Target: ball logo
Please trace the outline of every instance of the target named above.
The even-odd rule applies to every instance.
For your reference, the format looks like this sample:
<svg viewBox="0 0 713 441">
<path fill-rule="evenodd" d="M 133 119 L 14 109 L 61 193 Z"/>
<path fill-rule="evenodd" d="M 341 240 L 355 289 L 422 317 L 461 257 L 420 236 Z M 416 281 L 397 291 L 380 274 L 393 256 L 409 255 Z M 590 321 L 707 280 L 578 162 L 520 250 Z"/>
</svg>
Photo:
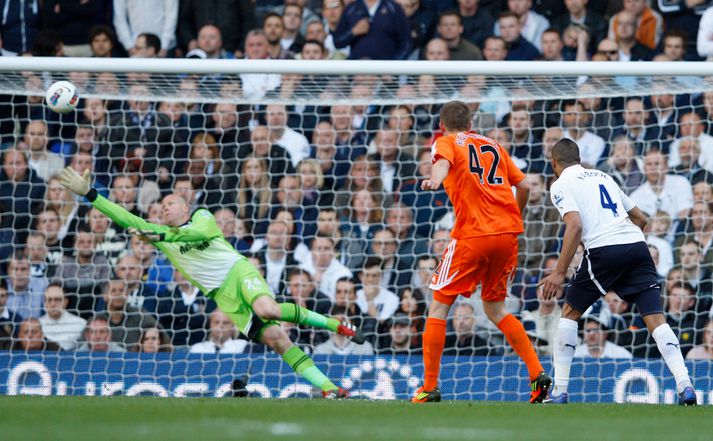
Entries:
<svg viewBox="0 0 713 441">
<path fill-rule="evenodd" d="M 72 97 L 69 102 L 69 105 L 72 106 L 76 105 L 78 100 L 79 99 L 78 94 L 75 93 Z"/>
<path fill-rule="evenodd" d="M 61 89 L 56 90 L 49 101 L 51 105 L 56 106 L 58 102 L 61 95 Z"/>
</svg>

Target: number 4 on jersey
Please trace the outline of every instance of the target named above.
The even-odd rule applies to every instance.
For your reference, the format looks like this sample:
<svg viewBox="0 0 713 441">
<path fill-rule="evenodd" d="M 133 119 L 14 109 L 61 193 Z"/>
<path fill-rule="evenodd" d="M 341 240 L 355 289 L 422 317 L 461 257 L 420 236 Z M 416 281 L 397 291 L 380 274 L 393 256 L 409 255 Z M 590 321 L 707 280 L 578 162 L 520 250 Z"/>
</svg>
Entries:
<svg viewBox="0 0 713 441">
<path fill-rule="evenodd" d="M 611 210 L 614 216 L 618 218 L 618 214 L 617 210 L 618 204 L 613 202 L 611 198 L 604 185 L 600 184 L 599 186 L 600 192 L 600 200 L 602 208 Z"/>
</svg>

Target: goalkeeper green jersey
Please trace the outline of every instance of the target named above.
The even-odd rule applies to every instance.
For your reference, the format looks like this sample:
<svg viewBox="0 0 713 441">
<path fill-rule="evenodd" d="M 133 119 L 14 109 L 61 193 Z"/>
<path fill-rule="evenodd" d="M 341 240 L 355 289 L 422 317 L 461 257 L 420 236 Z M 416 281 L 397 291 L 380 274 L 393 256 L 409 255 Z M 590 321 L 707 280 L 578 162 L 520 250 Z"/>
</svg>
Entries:
<svg viewBox="0 0 713 441">
<path fill-rule="evenodd" d="M 106 215 L 123 228 L 133 227 L 142 231 L 148 231 L 161 235 L 162 240 L 151 243 L 162 251 L 178 270 L 196 287 L 207 295 L 222 285 L 235 263 L 246 258 L 237 252 L 225 239 L 212 214 L 207 209 L 199 209 L 194 212 L 187 223 L 178 227 L 172 227 L 154 224 L 132 214 L 122 207 L 98 195 L 92 202 L 93 206 Z"/>
</svg>

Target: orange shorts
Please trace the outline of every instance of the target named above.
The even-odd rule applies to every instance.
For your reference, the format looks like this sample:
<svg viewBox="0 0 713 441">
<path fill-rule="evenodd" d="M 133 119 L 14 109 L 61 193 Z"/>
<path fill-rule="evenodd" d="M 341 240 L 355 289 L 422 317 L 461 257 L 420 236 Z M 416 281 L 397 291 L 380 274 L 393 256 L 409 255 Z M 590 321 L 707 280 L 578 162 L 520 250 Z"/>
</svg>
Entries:
<svg viewBox="0 0 713 441">
<path fill-rule="evenodd" d="M 458 240 L 454 239 L 448 245 L 432 278 L 430 287 L 434 292 L 434 299 L 445 304 L 453 304 L 459 294 L 469 298 L 476 289 L 477 285 L 482 283 L 481 298 L 485 301 L 504 301 L 508 292 L 508 284 L 512 277 L 517 263 L 518 245 L 517 234 L 507 233 L 505 234 L 483 236 Z"/>
</svg>

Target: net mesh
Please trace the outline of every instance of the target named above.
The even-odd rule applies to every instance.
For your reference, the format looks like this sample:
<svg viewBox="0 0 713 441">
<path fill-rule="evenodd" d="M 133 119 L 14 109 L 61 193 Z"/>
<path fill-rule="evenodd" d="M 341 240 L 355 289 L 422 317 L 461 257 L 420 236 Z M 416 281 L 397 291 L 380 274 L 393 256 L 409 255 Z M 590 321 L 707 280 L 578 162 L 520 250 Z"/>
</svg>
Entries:
<svg viewBox="0 0 713 441">
<path fill-rule="evenodd" d="M 713 85 L 703 77 L 451 77 L 417 76 L 199 75 L 11 72 L 0 75 L 3 166 L 0 176 L 3 239 L 0 250 L 8 292 L 0 343 L 6 349 L 43 351 L 28 355 L 10 351 L 7 365 L 33 372 L 52 364 L 63 375 L 80 371 L 93 352 L 207 352 L 242 353 L 248 356 L 197 361 L 203 383 L 190 391 L 151 387 L 150 379 L 162 382 L 184 367 L 184 361 L 144 354 L 133 360 L 117 356 L 98 369 L 108 376 L 115 375 L 122 386 L 70 383 L 70 393 L 226 394 L 235 388 L 230 378 L 241 372 L 260 375 L 261 380 L 250 392 L 273 397 L 305 391 L 262 345 L 251 343 L 221 322 L 215 305 L 180 275 L 159 251 L 131 236 L 88 204 L 63 191 L 55 176 L 66 163 L 79 170 L 90 167 L 97 191 L 148 221 L 160 222 L 160 198 L 176 191 L 196 207 L 210 208 L 229 242 L 259 268 L 278 300 L 299 303 L 320 313 L 345 315 L 367 333 L 368 343 L 359 349 L 309 327 L 283 325 L 293 340 L 309 353 L 352 356 L 321 362 L 342 386 L 358 389 L 367 376 L 375 385 L 363 394 L 375 398 L 407 397 L 420 383 L 420 339 L 431 294 L 426 286 L 448 243 L 454 216 L 445 192 L 421 192 L 419 184 L 430 172 L 430 145 L 438 134 L 438 112 L 443 102 L 461 98 L 474 112 L 473 126 L 505 146 L 533 185 L 520 244 L 519 265 L 506 306 L 523 320 L 543 359 L 550 356 L 561 302 L 539 302 L 535 285 L 553 267 L 562 240 L 563 227 L 546 191 L 554 176 L 547 161 L 550 147 L 563 136 L 577 137 L 585 163 L 611 173 L 652 219 L 647 235 L 664 287 L 666 317 L 681 341 L 684 354 L 704 342 L 713 294 L 711 281 L 713 226 L 711 199 Z M 455 398 L 511 399 L 521 388 L 508 377 L 526 378 L 524 367 L 514 358 L 497 327 L 488 322 L 477 296 L 458 303 L 449 320 L 442 379 Z M 596 313 L 609 323 L 608 339 L 636 357 L 654 359 L 660 356 L 635 309 L 609 295 Z M 76 112 L 58 116 L 43 104 L 44 88 L 60 78 L 75 82 L 83 99 Z M 642 190 L 655 172 L 644 163 L 660 149 L 677 188 L 652 195 Z M 5 393 L 37 392 L 15 371 L 18 377 L 6 385 Z M 587 368 L 618 372 L 619 361 L 602 359 Z M 669 293 L 679 278 L 694 286 L 690 296 Z M 612 400 L 613 388 L 599 391 L 597 397 Z M 131 377 L 148 382 L 128 391 Z"/>
</svg>

